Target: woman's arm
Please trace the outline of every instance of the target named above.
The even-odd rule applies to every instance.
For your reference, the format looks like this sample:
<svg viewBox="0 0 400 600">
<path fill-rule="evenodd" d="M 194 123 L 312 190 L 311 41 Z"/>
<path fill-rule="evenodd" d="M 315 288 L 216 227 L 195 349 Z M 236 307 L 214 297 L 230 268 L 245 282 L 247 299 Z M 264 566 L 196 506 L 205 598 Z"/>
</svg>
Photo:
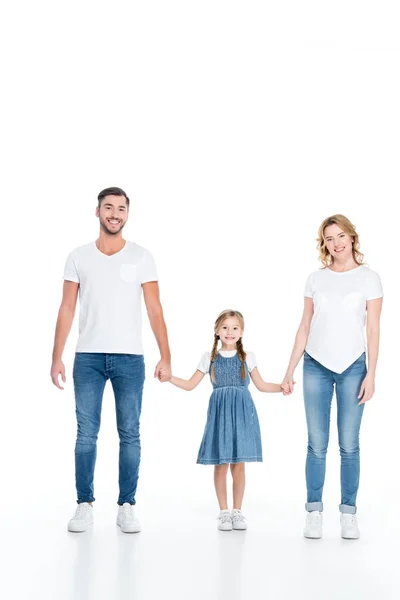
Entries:
<svg viewBox="0 0 400 600">
<path fill-rule="evenodd" d="M 375 390 L 375 378 L 379 349 L 380 325 L 380 318 L 383 299 L 379 298 L 373 300 L 367 301 L 367 341 L 368 363 L 368 372 L 362 384 L 358 398 L 361 399 L 359 404 L 363 404 L 372 398 Z"/>
<path fill-rule="evenodd" d="M 186 391 L 191 391 L 201 382 L 204 377 L 205 373 L 199 370 L 196 370 L 192 377 L 188 380 L 183 379 L 172 376 L 169 381 L 174 385 Z"/>
<path fill-rule="evenodd" d="M 262 392 L 272 393 L 281 392 L 283 391 L 280 384 L 265 382 L 262 377 L 257 368 L 258 367 L 254 367 L 251 372 L 250 376 L 257 389 Z"/>
<path fill-rule="evenodd" d="M 304 306 L 302 318 L 300 325 L 296 334 L 295 341 L 289 363 L 282 385 L 288 385 L 291 394 L 294 388 L 294 382 L 293 380 L 294 372 L 304 352 L 309 334 L 312 317 L 313 317 L 314 309 L 313 299 L 309 297 L 304 297 Z"/>
</svg>

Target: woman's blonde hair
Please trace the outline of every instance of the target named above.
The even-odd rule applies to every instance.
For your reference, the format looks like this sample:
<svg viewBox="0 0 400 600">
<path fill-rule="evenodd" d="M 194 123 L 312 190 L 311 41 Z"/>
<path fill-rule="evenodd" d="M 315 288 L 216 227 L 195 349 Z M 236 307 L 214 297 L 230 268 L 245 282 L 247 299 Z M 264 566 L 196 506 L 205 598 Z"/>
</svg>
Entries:
<svg viewBox="0 0 400 600">
<path fill-rule="evenodd" d="M 219 339 L 217 332 L 226 318 L 235 317 L 238 319 L 241 329 L 244 329 L 244 320 L 243 316 L 239 311 L 229 310 L 225 310 L 218 315 L 214 325 L 214 343 L 212 349 L 210 358 L 211 366 L 211 380 L 215 382 L 215 375 L 214 362 L 219 353 L 217 348 Z M 245 369 L 246 353 L 243 348 L 242 337 L 236 343 L 237 354 L 241 362 L 241 379 L 246 379 L 246 367 Z"/>
<path fill-rule="evenodd" d="M 317 242 L 317 248 L 319 251 L 319 258 L 325 268 L 329 266 L 333 263 L 333 258 L 326 247 L 324 233 L 326 228 L 331 225 L 336 224 L 347 234 L 353 238 L 352 250 L 354 261 L 360 265 L 364 264 L 364 255 L 361 253 L 360 248 L 359 237 L 354 226 L 347 217 L 341 214 L 336 214 L 325 219 L 321 224 L 319 228 Z"/>
</svg>

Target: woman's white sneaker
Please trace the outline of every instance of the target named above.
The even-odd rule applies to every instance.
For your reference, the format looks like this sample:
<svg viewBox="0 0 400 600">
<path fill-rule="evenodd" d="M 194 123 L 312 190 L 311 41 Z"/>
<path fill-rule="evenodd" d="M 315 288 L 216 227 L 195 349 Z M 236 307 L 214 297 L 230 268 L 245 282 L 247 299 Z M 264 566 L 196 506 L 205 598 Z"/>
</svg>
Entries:
<svg viewBox="0 0 400 600">
<path fill-rule="evenodd" d="M 318 511 L 312 511 L 307 513 L 306 524 L 304 530 L 304 537 L 311 539 L 320 539 L 322 536 L 322 528 L 323 522 L 322 513 Z"/>
<path fill-rule="evenodd" d="M 128 503 L 124 503 L 123 505 L 118 507 L 117 524 L 121 529 L 122 532 L 127 533 L 137 533 L 141 531 L 141 526 L 134 513 L 134 506 Z"/>
<path fill-rule="evenodd" d="M 233 509 L 232 514 L 232 521 L 233 529 L 236 530 L 246 530 L 247 528 L 247 522 L 244 516 L 241 511 L 241 510 L 237 509 Z"/>
<path fill-rule="evenodd" d="M 68 523 L 68 531 L 73 532 L 83 532 L 87 530 L 89 526 L 93 524 L 93 506 L 86 502 L 82 502 L 84 503 L 79 503 L 76 509 L 75 514 L 72 519 Z"/>
<path fill-rule="evenodd" d="M 232 521 L 232 517 L 230 512 L 227 508 L 226 510 L 222 510 L 217 518 L 218 526 L 218 530 L 223 531 L 231 531 L 233 528 Z"/>
<path fill-rule="evenodd" d="M 357 518 L 355 514 L 341 513 L 340 519 L 341 525 L 341 537 L 344 539 L 358 539 L 360 536 L 360 532 L 358 527 Z"/>
</svg>

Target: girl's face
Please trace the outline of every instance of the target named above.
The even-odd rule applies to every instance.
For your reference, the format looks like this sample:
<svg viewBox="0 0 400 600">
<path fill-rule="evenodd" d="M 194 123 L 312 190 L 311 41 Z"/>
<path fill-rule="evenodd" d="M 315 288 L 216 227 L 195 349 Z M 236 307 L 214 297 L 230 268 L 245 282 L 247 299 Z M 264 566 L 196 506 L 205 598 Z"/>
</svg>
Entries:
<svg viewBox="0 0 400 600">
<path fill-rule="evenodd" d="M 223 322 L 220 327 L 216 332 L 224 346 L 231 346 L 235 347 L 237 342 L 242 336 L 244 330 L 241 328 L 239 320 L 237 317 L 227 317 Z"/>
<path fill-rule="evenodd" d="M 337 224 L 332 224 L 325 228 L 324 235 L 325 244 L 330 254 L 334 259 L 338 259 L 341 263 L 349 260 L 352 255 L 352 250 L 353 238 L 342 230 Z"/>
</svg>

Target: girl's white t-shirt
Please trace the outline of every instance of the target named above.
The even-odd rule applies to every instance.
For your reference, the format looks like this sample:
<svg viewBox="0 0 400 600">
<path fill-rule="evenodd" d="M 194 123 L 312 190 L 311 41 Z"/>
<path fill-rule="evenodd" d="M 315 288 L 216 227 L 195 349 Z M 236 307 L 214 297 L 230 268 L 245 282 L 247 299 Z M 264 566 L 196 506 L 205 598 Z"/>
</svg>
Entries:
<svg viewBox="0 0 400 600">
<path fill-rule="evenodd" d="M 306 282 L 304 295 L 313 299 L 314 311 L 306 347 L 306 352 L 325 367 L 339 374 L 344 371 L 363 354 L 366 348 L 364 331 L 366 320 L 366 302 L 383 297 L 382 284 L 378 274 L 365 266 L 360 266 L 346 272 L 335 272 L 328 268 L 316 271 L 310 274 Z"/>
<path fill-rule="evenodd" d="M 199 370 L 204 373 L 208 373 L 210 368 L 210 360 L 211 352 L 205 352 L 202 357 L 197 368 Z M 248 368 L 250 372 L 257 366 L 255 356 L 253 352 L 246 352 L 246 361 Z M 221 356 L 229 358 L 234 356 L 237 352 L 236 350 L 224 351 L 220 350 L 219 353 Z"/>
</svg>

